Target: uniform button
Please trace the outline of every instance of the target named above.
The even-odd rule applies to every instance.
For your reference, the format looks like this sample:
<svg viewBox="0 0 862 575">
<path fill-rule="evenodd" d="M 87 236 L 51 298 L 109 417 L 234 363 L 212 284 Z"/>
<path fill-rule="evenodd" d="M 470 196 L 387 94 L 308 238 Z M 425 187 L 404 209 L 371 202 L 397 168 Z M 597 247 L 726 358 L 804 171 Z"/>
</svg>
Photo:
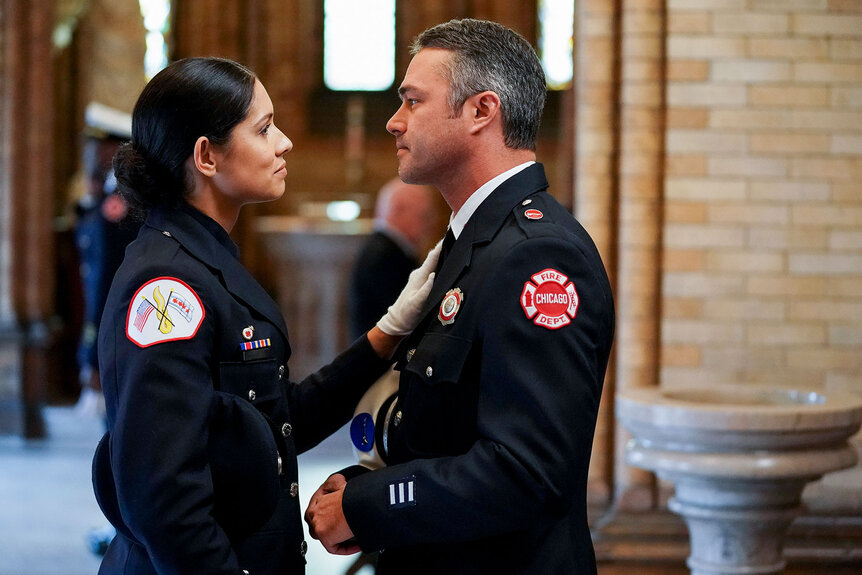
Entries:
<svg viewBox="0 0 862 575">
<path fill-rule="evenodd" d="M 303 557 L 306 555 L 308 547 L 307 542 L 303 540 L 301 543 L 300 548 L 300 553 Z"/>
<path fill-rule="evenodd" d="M 433 368 L 430 366 L 429 365 L 426 369 L 425 373 L 428 378 L 432 377 L 433 373 Z"/>
<path fill-rule="evenodd" d="M 282 426 L 281 431 L 282 435 L 286 438 L 290 436 L 292 432 L 292 427 L 290 423 L 284 423 Z"/>
<path fill-rule="evenodd" d="M 254 401 L 256 397 L 256 393 L 253 389 L 248 391 L 248 397 L 250 401 Z"/>
<path fill-rule="evenodd" d="M 299 488 L 298 483 L 294 482 L 291 482 L 289 490 L 290 496 L 294 498 L 297 497 Z"/>
<path fill-rule="evenodd" d="M 532 201 L 531 199 L 526 199 L 522 202 L 522 206 L 524 206 L 528 205 L 533 202 Z"/>
<path fill-rule="evenodd" d="M 278 475 L 281 476 L 283 475 L 283 461 L 282 459 L 279 455 L 277 458 L 277 467 Z"/>
<path fill-rule="evenodd" d="M 397 427 L 400 423 L 402 419 L 402 411 L 400 410 L 395 413 L 395 414 L 393 418 L 393 425 Z"/>
<path fill-rule="evenodd" d="M 249 575 L 249 571 L 247 570 L 242 570 L 243 575 Z"/>
<path fill-rule="evenodd" d="M 408 351 L 406 355 L 406 361 L 409 363 L 416 351 L 416 348 L 413 348 L 409 350 Z"/>
<path fill-rule="evenodd" d="M 278 369 L 278 378 L 281 379 L 283 378 L 285 371 L 285 367 L 284 365 L 280 365 Z"/>
<path fill-rule="evenodd" d="M 167 231 L 162 231 L 162 234 L 166 237 L 172 237 L 171 233 Z"/>
</svg>

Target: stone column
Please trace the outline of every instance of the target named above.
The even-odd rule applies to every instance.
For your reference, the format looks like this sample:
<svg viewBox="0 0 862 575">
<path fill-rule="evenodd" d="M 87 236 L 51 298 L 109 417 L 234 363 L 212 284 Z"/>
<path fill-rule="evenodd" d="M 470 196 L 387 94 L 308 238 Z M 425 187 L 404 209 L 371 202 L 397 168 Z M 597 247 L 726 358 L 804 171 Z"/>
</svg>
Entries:
<svg viewBox="0 0 862 575">
<path fill-rule="evenodd" d="M 45 322 L 53 313 L 55 277 L 52 229 L 54 187 L 52 166 L 53 156 L 53 65 L 51 53 L 54 4 L 53 0 L 34 0 L 30 2 L 3 0 L 2 8 L 3 49 L 2 138 L 3 177 L 0 181 L 0 196 L 4 217 L 0 228 L 0 371 L 0 431 L 22 433 L 29 438 L 45 435 L 41 407 L 44 402 L 50 334 Z"/>
<path fill-rule="evenodd" d="M 575 28 L 575 110 L 574 199 L 575 215 L 590 233 L 599 248 L 613 286 L 616 274 L 616 242 L 618 146 L 618 112 L 616 104 L 618 97 L 618 32 L 619 10 L 616 0 L 586 0 L 576 3 Z M 590 468 L 589 493 L 591 501 L 598 503 L 609 503 L 612 496 L 614 429 L 613 421 L 614 371 L 612 358 L 606 378 L 598 419 Z"/>
<path fill-rule="evenodd" d="M 633 388 L 658 386 L 660 358 L 660 288 L 662 273 L 663 171 L 664 157 L 665 13 L 663 0 L 622 0 L 620 131 L 617 312 L 616 359 L 616 382 L 618 391 Z M 626 509 L 649 509 L 659 504 L 655 479 L 651 473 L 628 466 L 625 462 L 624 451 L 629 434 L 616 423 L 615 496 L 617 506 Z"/>
</svg>

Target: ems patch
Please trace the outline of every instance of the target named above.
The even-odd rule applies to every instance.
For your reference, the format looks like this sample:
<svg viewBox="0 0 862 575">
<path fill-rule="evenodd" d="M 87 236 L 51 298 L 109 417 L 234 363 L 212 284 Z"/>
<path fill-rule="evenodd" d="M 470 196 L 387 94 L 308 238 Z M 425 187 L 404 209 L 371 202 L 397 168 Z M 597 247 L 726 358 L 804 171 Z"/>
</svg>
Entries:
<svg viewBox="0 0 862 575">
<path fill-rule="evenodd" d="M 464 295 L 459 288 L 455 288 L 448 291 L 443 299 L 439 309 L 438 318 L 442 325 L 448 325 L 454 322 L 454 319 L 464 299 Z"/>
<path fill-rule="evenodd" d="M 554 269 L 548 268 L 533 275 L 530 280 L 525 283 L 520 299 L 521 305 L 527 317 L 537 325 L 550 329 L 559 329 L 569 324 L 575 318 L 579 302 L 579 298 L 573 283 L 569 281 L 567 276 Z"/>
<path fill-rule="evenodd" d="M 390 510 L 416 506 L 415 474 L 394 481 L 389 484 L 389 503 L 388 507 Z"/>
<path fill-rule="evenodd" d="M 189 339 L 194 337 L 205 316 L 205 311 L 200 299 L 193 289 L 181 280 L 170 277 L 160 277 L 149 281 L 139 288 L 132 299 L 127 312 L 126 331 L 127 337 L 142 349 L 158 343 Z"/>
</svg>

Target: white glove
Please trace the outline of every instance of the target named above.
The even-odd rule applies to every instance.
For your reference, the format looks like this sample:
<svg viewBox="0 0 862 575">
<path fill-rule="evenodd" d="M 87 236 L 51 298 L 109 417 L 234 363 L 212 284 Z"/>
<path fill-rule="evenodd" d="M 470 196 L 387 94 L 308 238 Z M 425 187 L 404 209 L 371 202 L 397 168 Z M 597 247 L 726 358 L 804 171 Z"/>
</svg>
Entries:
<svg viewBox="0 0 862 575">
<path fill-rule="evenodd" d="M 434 270 L 442 247 L 442 239 L 428 254 L 422 265 L 410 274 L 406 285 L 393 305 L 389 307 L 387 313 L 377 322 L 377 327 L 386 334 L 392 336 L 401 336 L 409 334 L 416 326 L 421 319 L 420 315 L 423 305 L 431 290 L 435 274 Z"/>
</svg>

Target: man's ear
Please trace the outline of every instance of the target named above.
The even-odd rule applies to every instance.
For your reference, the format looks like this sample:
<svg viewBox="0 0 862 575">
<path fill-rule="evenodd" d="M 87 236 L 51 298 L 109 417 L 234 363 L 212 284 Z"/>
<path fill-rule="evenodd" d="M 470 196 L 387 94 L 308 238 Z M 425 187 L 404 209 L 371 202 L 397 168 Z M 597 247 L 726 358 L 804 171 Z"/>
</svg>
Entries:
<svg viewBox="0 0 862 575">
<path fill-rule="evenodd" d="M 196 141 L 193 154 L 193 162 L 196 169 L 202 174 L 206 176 L 213 176 L 216 172 L 216 155 L 212 144 L 206 136 L 201 136 Z"/>
<path fill-rule="evenodd" d="M 469 98 L 465 105 L 469 105 L 469 109 L 472 116 L 472 120 L 471 133 L 476 133 L 497 121 L 502 119 L 501 112 L 501 105 L 499 96 L 494 91 L 485 91 L 474 95 Z"/>
</svg>

